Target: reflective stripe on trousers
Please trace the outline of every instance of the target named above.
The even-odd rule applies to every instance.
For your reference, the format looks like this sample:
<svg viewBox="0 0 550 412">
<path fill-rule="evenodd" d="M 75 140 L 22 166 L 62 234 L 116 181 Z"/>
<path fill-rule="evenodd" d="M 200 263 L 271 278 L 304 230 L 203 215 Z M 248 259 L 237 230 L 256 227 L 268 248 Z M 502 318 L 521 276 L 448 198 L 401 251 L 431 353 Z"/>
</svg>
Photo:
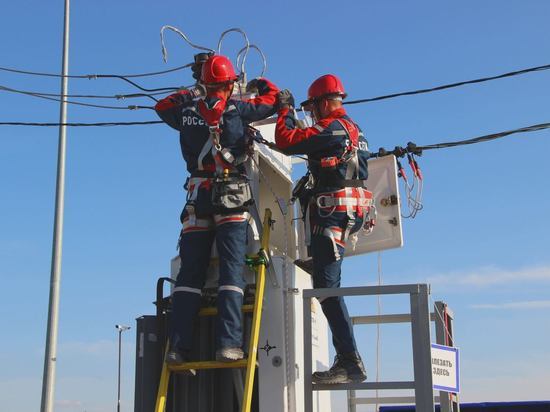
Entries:
<svg viewBox="0 0 550 412">
<path fill-rule="evenodd" d="M 194 226 L 189 223 L 192 219 L 184 219 L 179 245 L 181 264 L 172 298 L 172 318 L 170 324 L 170 337 L 172 344 L 180 350 L 191 350 L 193 343 L 193 324 L 200 307 L 201 295 L 196 291 L 201 291 L 206 281 L 206 274 L 210 261 L 212 245 L 215 239 L 219 258 L 219 290 L 217 302 L 218 314 L 216 321 L 216 348 L 242 347 L 242 306 L 244 290 L 246 283 L 243 276 L 248 220 L 248 213 L 239 214 L 222 216 L 216 215 L 206 219 L 194 219 Z"/>
</svg>

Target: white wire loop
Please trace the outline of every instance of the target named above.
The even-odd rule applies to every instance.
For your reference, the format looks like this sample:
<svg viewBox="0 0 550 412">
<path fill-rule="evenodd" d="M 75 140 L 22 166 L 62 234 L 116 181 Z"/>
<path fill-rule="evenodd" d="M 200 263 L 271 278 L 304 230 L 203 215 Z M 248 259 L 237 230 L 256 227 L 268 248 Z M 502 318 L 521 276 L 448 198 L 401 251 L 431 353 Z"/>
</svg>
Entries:
<svg viewBox="0 0 550 412">
<path fill-rule="evenodd" d="M 244 31 L 242 29 L 238 28 L 230 28 L 222 33 L 220 36 L 217 47 L 217 54 L 221 54 L 221 47 L 223 39 L 228 33 L 232 32 L 236 32 L 242 34 L 245 40 L 245 53 L 244 53 L 240 68 L 240 73 L 242 74 L 246 73 L 244 71 L 245 61 L 249 51 L 250 47 L 250 43 L 248 37 Z"/>
<path fill-rule="evenodd" d="M 166 63 L 168 58 L 168 54 L 164 39 L 164 30 L 170 30 L 178 34 L 192 47 L 199 50 L 202 50 L 214 53 L 214 50 L 209 48 L 192 43 L 189 39 L 186 34 L 185 34 L 177 28 L 170 25 L 166 25 L 161 28 L 160 32 L 161 44 L 161 49 L 163 57 L 163 61 Z"/>
<path fill-rule="evenodd" d="M 262 60 L 263 66 L 260 76 L 260 77 L 264 77 L 264 75 L 267 69 L 267 60 L 265 55 L 261 49 L 256 45 L 254 44 L 250 44 L 248 49 L 253 49 L 257 51 L 260 55 Z M 242 55 L 247 49 L 248 48 L 244 47 L 237 53 L 236 61 L 236 65 L 238 68 L 240 64 L 240 60 Z"/>
</svg>

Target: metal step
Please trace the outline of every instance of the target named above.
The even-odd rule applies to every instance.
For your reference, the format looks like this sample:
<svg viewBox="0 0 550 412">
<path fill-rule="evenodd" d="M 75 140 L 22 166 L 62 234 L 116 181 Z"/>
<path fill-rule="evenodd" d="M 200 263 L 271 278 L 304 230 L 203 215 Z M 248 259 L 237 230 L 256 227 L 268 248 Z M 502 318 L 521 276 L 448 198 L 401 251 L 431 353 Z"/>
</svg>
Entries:
<svg viewBox="0 0 550 412">
<path fill-rule="evenodd" d="M 217 369 L 245 368 L 246 368 L 248 360 L 246 358 L 241 360 L 230 362 L 208 361 L 187 362 L 179 364 L 168 365 L 169 371 L 173 372 L 184 371 L 192 369 L 196 370 Z M 258 366 L 257 361 L 255 366 Z"/>
<path fill-rule="evenodd" d="M 212 316 L 216 316 L 218 312 L 218 311 L 217 307 L 206 307 L 199 310 L 199 316 L 203 317 Z M 249 313 L 253 312 L 254 306 L 253 304 L 247 304 L 242 306 L 242 312 L 245 313 Z"/>
</svg>

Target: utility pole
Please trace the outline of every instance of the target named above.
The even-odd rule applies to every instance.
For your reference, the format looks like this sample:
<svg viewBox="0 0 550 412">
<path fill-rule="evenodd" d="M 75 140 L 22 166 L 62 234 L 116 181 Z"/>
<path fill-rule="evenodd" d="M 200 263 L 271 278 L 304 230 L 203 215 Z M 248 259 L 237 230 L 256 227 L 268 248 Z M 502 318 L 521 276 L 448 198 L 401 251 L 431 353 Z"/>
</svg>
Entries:
<svg viewBox="0 0 550 412">
<path fill-rule="evenodd" d="M 118 385 L 117 408 L 117 412 L 120 412 L 121 402 L 121 338 L 122 332 L 123 332 L 130 329 L 131 328 L 129 326 L 121 325 L 115 325 L 115 326 L 118 331 L 119 334 L 118 339 Z"/>
<path fill-rule="evenodd" d="M 57 354 L 58 316 L 59 308 L 59 298 L 62 252 L 63 221 L 64 211 L 65 171 L 66 137 L 66 129 L 67 109 L 66 97 L 68 88 L 69 29 L 70 0 L 65 0 L 64 15 L 63 49 L 61 90 L 60 119 L 57 172 L 55 212 L 50 285 L 48 317 L 42 388 L 41 412 L 53 412 L 55 389 L 55 377 Z"/>
</svg>

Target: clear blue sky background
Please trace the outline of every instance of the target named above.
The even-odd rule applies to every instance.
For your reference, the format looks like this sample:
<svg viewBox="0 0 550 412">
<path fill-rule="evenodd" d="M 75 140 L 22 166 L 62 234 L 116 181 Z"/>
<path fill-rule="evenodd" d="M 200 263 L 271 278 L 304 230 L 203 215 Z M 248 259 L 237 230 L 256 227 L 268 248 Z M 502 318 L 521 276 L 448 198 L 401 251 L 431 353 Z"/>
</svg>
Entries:
<svg viewBox="0 0 550 412">
<path fill-rule="evenodd" d="M 189 34 L 192 40 L 215 48 L 220 32 L 230 27 L 242 27 L 268 56 L 268 78 L 302 98 L 311 80 L 330 71 L 341 76 L 353 99 L 469 79 L 549 63 L 550 35 L 548 24 L 550 5 L 547 1 L 372 1 L 232 2 L 204 3 L 95 0 L 73 1 L 70 64 L 71 74 L 144 72 L 164 69 L 158 35 L 161 25 L 174 24 Z M 548 181 L 546 159 L 550 144 L 550 132 L 540 132 L 479 145 L 430 152 L 420 159 L 426 178 L 425 207 L 417 219 L 404 225 L 405 248 L 381 254 L 384 283 L 432 282 L 434 299 L 445 299 L 456 312 L 456 340 L 462 351 L 463 401 L 550 399 L 549 311 L 550 257 L 548 251 L 550 237 Z M 169 272 L 169 260 L 175 253 L 185 173 L 175 131 L 163 125 L 121 128 L 74 128 L 69 130 L 64 252 L 61 304 L 56 411 L 101 412 L 116 408 L 116 322 L 134 326 L 135 317 L 153 311 L 155 279 Z M 0 127 L 0 316 L 2 323 L 0 345 L 0 410 L 8 412 L 33 412 L 39 409 L 50 270 L 57 142 L 57 128 Z M 420 144 L 459 139 L 549 121 L 548 96 L 550 73 L 541 73 L 426 95 L 350 107 L 348 112 L 365 129 L 372 147 L 391 147 L 412 140 Z M 1 66 L 48 72 L 60 71 L 63 1 L 23 0 L 3 3 L 0 18 Z M 405 325 L 382 328 L 381 379 L 410 378 L 410 346 Z M 58 104 L 1 91 L 1 121 L 58 121 Z M 69 106 L 69 121 L 124 121 L 156 119 L 151 111 L 122 112 Z M 345 286 L 376 283 L 376 254 L 345 261 Z M 111 94 L 135 91 L 120 80 L 71 80 L 71 93 Z M 128 411 L 133 403 L 134 329 L 124 335 L 123 406 Z M 59 81 L 0 72 L 0 85 L 57 93 Z M 169 34 L 170 67 L 190 62 L 194 51 L 174 36 Z M 357 334 L 372 378 L 375 374 L 374 330 L 366 327 Z M 147 88 L 191 84 L 190 72 L 140 80 Z M 406 301 L 384 298 L 384 313 L 400 312 L 406 308 Z M 351 300 L 351 313 L 375 312 L 374 299 L 364 304 Z M 240 47 L 241 38 L 229 36 L 224 49 L 233 55 Z M 250 54 L 249 76 L 258 71 L 260 61 Z"/>
</svg>

